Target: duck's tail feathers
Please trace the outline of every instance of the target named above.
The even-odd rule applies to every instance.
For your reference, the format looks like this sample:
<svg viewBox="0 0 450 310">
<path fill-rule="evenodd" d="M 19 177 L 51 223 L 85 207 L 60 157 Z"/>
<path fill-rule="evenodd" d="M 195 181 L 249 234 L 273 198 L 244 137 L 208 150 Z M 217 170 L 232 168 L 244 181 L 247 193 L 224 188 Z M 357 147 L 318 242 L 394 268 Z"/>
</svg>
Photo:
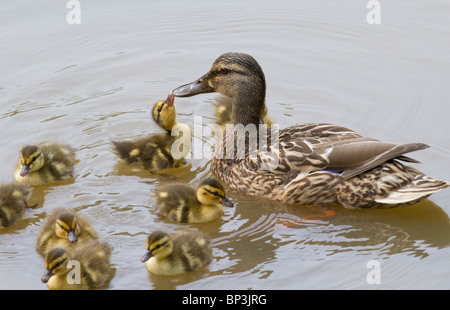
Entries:
<svg viewBox="0 0 450 310">
<path fill-rule="evenodd" d="M 416 179 L 406 186 L 395 191 L 390 193 L 387 197 L 376 199 L 375 201 L 379 203 L 388 204 L 399 204 L 422 199 L 436 192 L 445 188 L 450 187 L 450 183 L 445 181 L 438 180 L 424 175 L 419 175 Z"/>
</svg>

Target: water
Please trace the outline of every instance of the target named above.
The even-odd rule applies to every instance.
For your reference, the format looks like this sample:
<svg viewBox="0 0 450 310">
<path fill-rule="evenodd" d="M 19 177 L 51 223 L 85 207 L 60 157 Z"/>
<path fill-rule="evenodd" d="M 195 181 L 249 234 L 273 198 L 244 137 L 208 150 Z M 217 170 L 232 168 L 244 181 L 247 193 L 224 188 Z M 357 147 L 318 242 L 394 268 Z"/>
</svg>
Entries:
<svg viewBox="0 0 450 310">
<path fill-rule="evenodd" d="M 203 225 L 180 225 L 167 222 L 157 217 L 149 196 L 155 186 L 175 180 L 195 184 L 210 173 L 207 159 L 195 159 L 186 167 L 168 176 L 158 176 L 118 163 L 110 150 L 109 139 L 132 139 L 158 130 L 150 118 L 150 108 L 155 101 L 166 97 L 169 91 L 204 74 L 218 55 L 230 51 L 247 52 L 258 60 L 266 75 L 268 108 L 271 118 L 282 127 L 305 122 L 327 122 L 342 125 L 374 138 L 398 143 L 423 142 L 432 146 L 413 155 L 423 163 L 416 167 L 433 177 L 449 180 L 449 109 L 450 52 L 448 18 L 450 4 L 446 0 L 418 1 L 381 2 L 381 24 L 369 25 L 365 19 L 368 12 L 365 1 L 258 1 L 162 1 L 81 1 L 81 24 L 69 25 L 66 20 L 67 10 L 65 1 L 4 1 L 0 10 L 0 121 L 2 140 L 0 182 L 10 182 L 20 148 L 25 144 L 51 140 L 68 142 L 78 149 L 74 181 L 34 188 L 32 199 L 40 207 L 28 213 L 12 227 L 0 231 L 0 289 L 47 289 L 40 281 L 45 264 L 34 248 L 41 226 L 49 212 L 60 207 L 74 208 L 91 220 L 102 239 L 114 246 L 112 261 L 117 273 L 107 289 L 449 289 L 450 190 L 445 190 L 412 207 L 389 210 L 348 210 L 335 206 L 336 216 L 300 222 L 317 211 L 315 207 L 289 206 L 233 192 L 228 193 L 237 208 L 226 210 L 222 219 Z M 163 229 L 174 232 L 183 229 L 197 229 L 208 233 L 214 240 L 213 260 L 210 266 L 188 275 L 165 277 L 150 275 L 139 260 L 145 251 L 145 241 L 149 231 Z M 195 116 L 202 116 L 205 125 L 214 121 L 212 103 L 218 95 L 206 94 L 176 100 L 179 121 L 193 126 Z M 366 264 L 375 259 L 381 268 L 380 284 L 369 284 L 366 278 L 372 269 Z"/>
</svg>

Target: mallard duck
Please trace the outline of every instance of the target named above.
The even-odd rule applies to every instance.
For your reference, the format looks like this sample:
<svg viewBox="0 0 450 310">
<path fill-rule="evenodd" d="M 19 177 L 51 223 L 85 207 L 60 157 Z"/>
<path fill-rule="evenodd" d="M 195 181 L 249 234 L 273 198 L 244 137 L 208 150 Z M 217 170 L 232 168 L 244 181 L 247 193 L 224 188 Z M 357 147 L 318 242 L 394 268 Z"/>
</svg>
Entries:
<svg viewBox="0 0 450 310">
<path fill-rule="evenodd" d="M 262 196 L 286 203 L 310 205 L 331 204 L 340 204 L 347 208 L 361 208 L 392 207 L 416 202 L 443 188 L 449 187 L 450 183 L 429 177 L 412 167 L 405 165 L 400 161 L 418 163 L 404 154 L 429 147 L 422 143 L 399 144 L 387 143 L 365 137 L 349 129 L 335 125 L 319 123 L 318 124 L 294 125 L 278 131 L 272 130 L 268 131 L 266 141 L 279 141 L 266 148 L 266 152 L 260 149 L 265 140 L 259 141 L 255 152 L 251 152 L 247 145 L 242 156 L 235 155 L 230 158 L 225 158 L 227 143 L 232 144 L 240 133 L 231 129 L 226 131 L 215 146 L 211 162 L 212 171 L 231 189 L 253 195 Z M 180 97 L 192 96 L 201 93 L 218 92 L 232 99 L 232 123 L 254 128 L 257 133 L 261 130 L 258 126 L 264 107 L 266 89 L 265 76 L 257 61 L 251 55 L 240 53 L 225 53 L 216 59 L 209 71 L 198 80 L 174 89 L 172 95 Z"/>
<path fill-rule="evenodd" d="M 177 123 L 176 118 L 176 111 L 173 96 L 168 96 L 167 100 L 161 100 L 155 103 L 152 109 L 152 118 L 165 132 L 151 134 L 147 136 L 130 141 L 112 141 L 113 151 L 120 159 L 130 164 L 136 164 L 153 173 L 172 168 L 180 167 L 185 161 L 186 153 L 190 150 L 191 140 L 191 130 L 187 125 Z M 181 149 L 174 144 L 176 140 Z"/>
<path fill-rule="evenodd" d="M 15 223 L 18 219 L 22 217 L 25 212 L 28 208 L 34 208 L 36 205 L 30 207 L 26 201 L 30 198 L 32 189 L 29 185 L 25 184 L 9 183 L 11 184 L 5 184 L 0 186 L 0 228 L 10 226 Z"/>
<path fill-rule="evenodd" d="M 156 189 L 152 195 L 160 216 L 164 217 L 176 222 L 191 223 L 202 223 L 211 221 L 220 217 L 223 213 L 222 204 L 228 207 L 233 207 L 233 203 L 226 197 L 224 188 L 220 182 L 212 178 L 208 178 L 199 183 L 197 190 L 186 184 L 169 184 Z"/>
<path fill-rule="evenodd" d="M 110 258 L 112 251 L 111 247 L 107 243 L 96 241 L 89 241 L 69 250 L 61 248 L 54 248 L 49 251 L 45 257 L 45 265 L 46 271 L 40 280 L 47 285 L 50 290 L 77 290 L 98 289 L 106 287 L 114 276 L 114 270 L 110 263 Z"/>
<path fill-rule="evenodd" d="M 83 217 L 73 210 L 61 208 L 59 208 L 49 215 L 39 234 L 36 245 L 37 252 L 44 256 L 54 247 L 65 248 L 69 248 L 77 244 L 93 240 L 98 239 L 97 233 L 91 225 L 88 220 Z"/>
<path fill-rule="evenodd" d="M 47 142 L 37 145 L 27 145 L 22 148 L 20 152 L 20 159 L 15 168 L 14 177 L 17 182 L 24 183 L 34 186 L 45 184 L 65 179 L 65 178 L 72 177 L 73 169 L 76 162 L 75 153 L 75 149 L 69 145 L 55 142 Z"/>
<path fill-rule="evenodd" d="M 217 98 L 214 104 L 215 108 L 214 112 L 215 116 L 215 123 L 221 126 L 222 130 L 225 131 L 226 125 L 231 123 L 232 107 L 232 103 L 231 98 L 223 96 Z M 268 115 L 268 112 L 266 103 L 264 103 L 264 107 L 260 122 L 269 126 L 274 123 Z"/>
<path fill-rule="evenodd" d="M 198 269 L 209 262 L 212 254 L 211 243 L 210 238 L 199 232 L 189 231 L 172 235 L 162 231 L 155 231 L 148 236 L 146 244 L 147 251 L 140 261 L 146 262 L 147 270 L 158 275 L 174 275 L 187 273 Z"/>
</svg>

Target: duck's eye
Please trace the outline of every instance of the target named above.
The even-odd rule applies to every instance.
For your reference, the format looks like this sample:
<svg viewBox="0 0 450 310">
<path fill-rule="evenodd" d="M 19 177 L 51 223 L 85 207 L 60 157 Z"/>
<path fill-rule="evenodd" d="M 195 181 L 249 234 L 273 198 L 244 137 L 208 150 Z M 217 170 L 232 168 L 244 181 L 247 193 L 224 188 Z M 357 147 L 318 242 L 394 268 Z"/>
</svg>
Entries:
<svg viewBox="0 0 450 310">
<path fill-rule="evenodd" d="M 223 66 L 220 70 L 221 73 L 225 75 L 226 74 L 229 72 L 228 68 L 224 67 Z"/>
<path fill-rule="evenodd" d="M 158 109 L 158 112 L 161 112 L 162 111 L 162 107 L 161 105 Z"/>
</svg>

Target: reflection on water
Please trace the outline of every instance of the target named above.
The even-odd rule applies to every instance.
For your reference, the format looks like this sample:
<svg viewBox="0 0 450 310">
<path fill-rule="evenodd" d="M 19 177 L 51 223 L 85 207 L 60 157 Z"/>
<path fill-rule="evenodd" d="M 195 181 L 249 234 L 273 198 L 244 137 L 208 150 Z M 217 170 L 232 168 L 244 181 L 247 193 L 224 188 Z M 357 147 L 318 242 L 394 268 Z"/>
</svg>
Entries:
<svg viewBox="0 0 450 310">
<path fill-rule="evenodd" d="M 183 168 L 158 175 L 118 162 L 111 151 L 110 140 L 140 137 L 159 130 L 150 117 L 151 106 L 175 87 L 190 81 L 206 71 L 217 56 L 228 51 L 248 52 L 257 59 L 266 74 L 268 114 L 281 128 L 298 123 L 327 122 L 341 125 L 376 139 L 401 143 L 424 142 L 432 147 L 413 156 L 424 163 L 416 167 L 428 175 L 448 180 L 448 136 L 450 61 L 448 14 L 450 6 L 445 0 L 432 0 L 424 7 L 417 1 L 383 2 L 381 25 L 367 25 L 365 2 L 347 0 L 337 5 L 329 1 L 263 1 L 230 1 L 220 4 L 204 0 L 189 2 L 177 0 L 169 2 L 134 1 L 130 3 L 105 1 L 83 2 L 81 25 L 69 25 L 65 23 L 66 8 L 47 0 L 36 4 L 7 2 L 0 11 L 0 19 L 8 25 L 1 28 L 0 124 L 2 140 L 0 182 L 10 182 L 19 151 L 24 144 L 52 140 L 66 142 L 76 147 L 78 161 L 73 179 L 34 188 L 31 200 L 39 205 L 10 227 L 0 230 L 0 289 L 47 289 L 40 281 L 45 263 L 35 250 L 36 238 L 47 215 L 59 207 L 73 208 L 91 221 L 101 238 L 114 246 L 112 261 L 117 272 L 108 289 L 188 289 L 409 288 L 450 288 L 450 281 L 441 271 L 446 270 L 450 253 L 450 190 L 443 191 L 414 206 L 389 210 L 348 210 L 334 205 L 322 210 L 311 206 L 289 206 L 235 192 L 228 193 L 236 207 L 225 211 L 223 218 L 207 224 L 173 224 L 158 218 L 149 196 L 155 186 L 176 181 L 197 184 L 200 180 L 211 175 L 208 159 L 193 159 Z M 209 266 L 187 275 L 167 277 L 150 275 L 140 261 L 148 234 L 156 228 L 174 232 L 184 229 L 198 229 L 210 235 L 214 245 L 212 262 Z M 194 127 L 194 116 L 202 116 L 203 126 L 213 122 L 216 93 L 176 101 L 179 121 Z M 373 259 L 380 260 L 382 268 L 381 286 L 368 285 L 366 262 Z M 205 137 L 195 136 L 196 142 L 206 142 Z"/>
</svg>

